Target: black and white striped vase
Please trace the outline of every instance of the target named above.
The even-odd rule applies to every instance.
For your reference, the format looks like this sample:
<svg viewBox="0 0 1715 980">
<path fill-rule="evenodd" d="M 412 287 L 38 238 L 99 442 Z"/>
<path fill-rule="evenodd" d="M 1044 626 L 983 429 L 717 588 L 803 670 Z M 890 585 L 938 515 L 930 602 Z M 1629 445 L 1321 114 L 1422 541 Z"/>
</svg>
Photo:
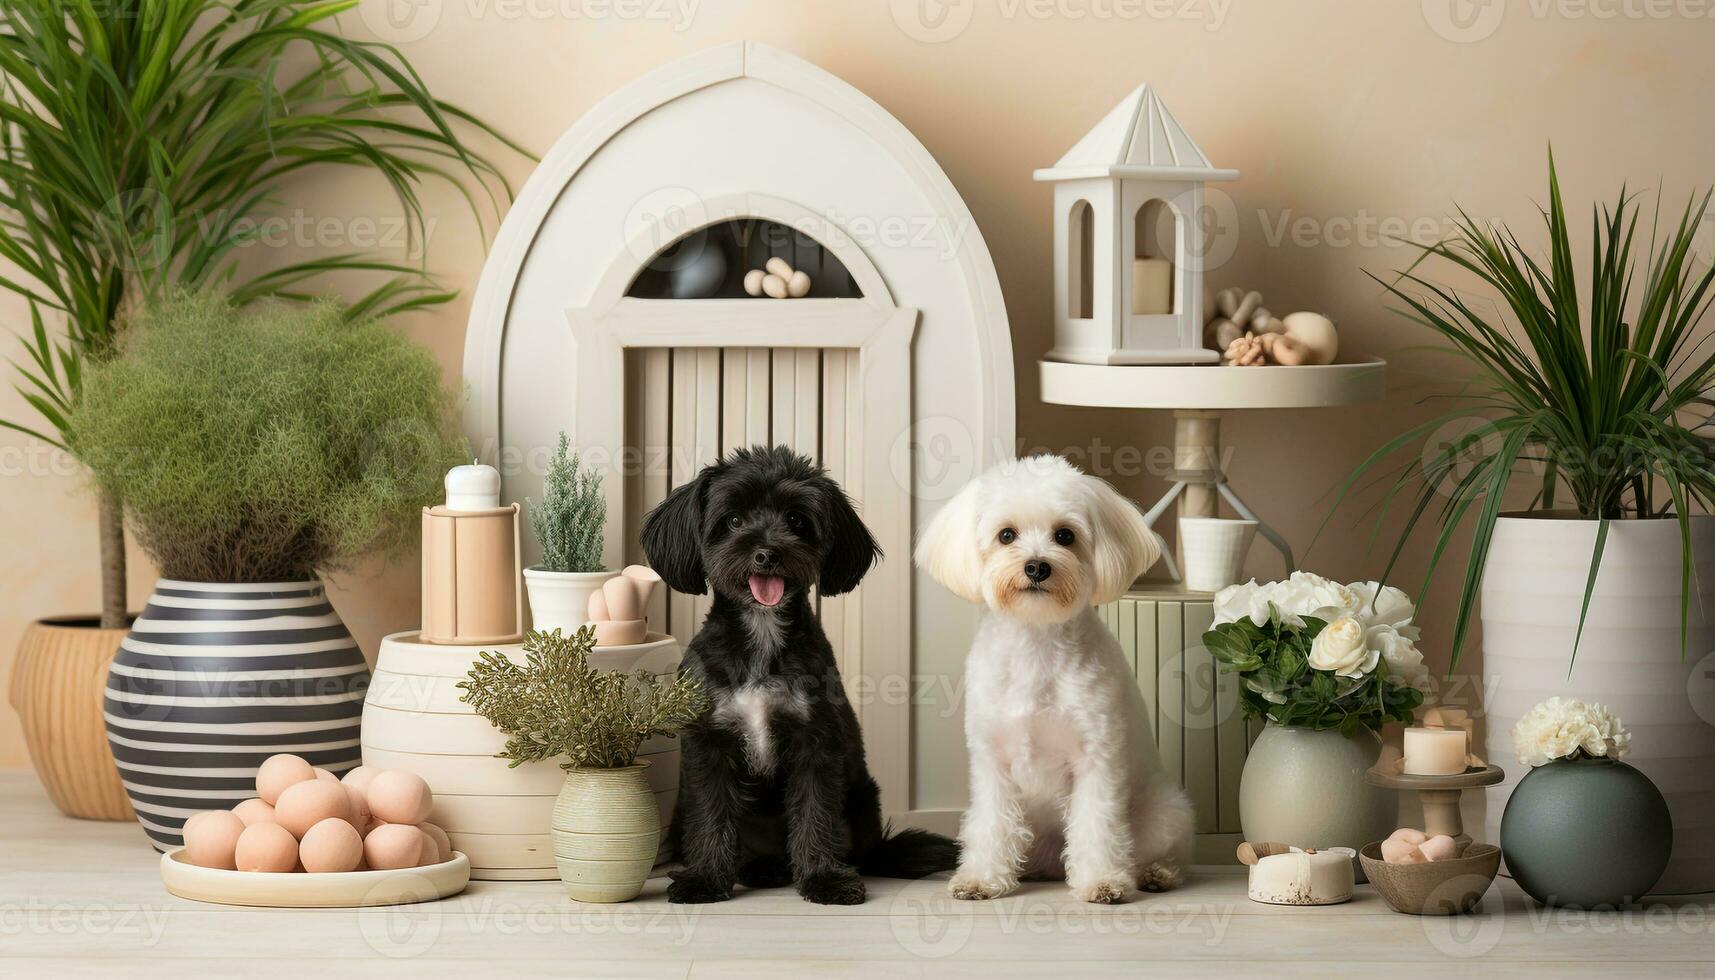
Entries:
<svg viewBox="0 0 1715 980">
<path fill-rule="evenodd" d="M 252 584 L 205 583 L 161 580 L 112 662 L 103 706 L 108 736 L 122 781 L 144 830 L 159 851 L 182 845 L 182 826 L 191 813 L 228 808 L 255 795 L 255 775 L 262 761 L 277 753 L 299 754 L 313 765 L 340 774 L 361 763 L 360 722 L 369 673 L 358 646 L 329 603 L 320 581 Z"/>
</svg>

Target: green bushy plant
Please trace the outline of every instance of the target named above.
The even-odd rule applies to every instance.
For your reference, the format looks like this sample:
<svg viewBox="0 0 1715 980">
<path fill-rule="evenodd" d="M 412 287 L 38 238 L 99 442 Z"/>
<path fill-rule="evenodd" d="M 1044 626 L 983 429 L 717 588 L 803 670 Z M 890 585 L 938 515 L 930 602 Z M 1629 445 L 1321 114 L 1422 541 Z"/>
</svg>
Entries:
<svg viewBox="0 0 1715 980">
<path fill-rule="evenodd" d="M 666 679 L 642 670 L 631 673 L 597 670 L 587 661 L 594 644 L 594 629 L 586 625 L 570 638 L 557 629 L 551 633 L 531 632 L 525 642 L 526 661 L 522 666 L 501 655 L 485 650 L 458 687 L 466 692 L 460 698 L 506 736 L 506 746 L 500 754 L 513 768 L 524 763 L 566 757 L 562 769 L 614 769 L 633 765 L 642 743 L 656 736 L 672 737 L 707 710 L 709 702 L 696 679 L 678 674 Z"/>
<path fill-rule="evenodd" d="M 293 198 L 318 177 L 353 170 L 375 175 L 397 203 L 413 250 L 429 230 L 420 193 L 427 181 L 452 182 L 482 220 L 477 197 L 511 193 L 489 155 L 466 137 L 492 138 L 522 153 L 466 111 L 435 98 L 403 53 L 391 44 L 348 37 L 335 20 L 358 5 L 354 0 L 8 0 L 0 6 L 0 289 L 23 297 L 32 318 L 17 365 L 19 391 L 37 418 L 0 421 L 46 444 L 69 448 L 68 417 L 81 397 L 87 365 L 113 357 L 126 313 L 176 287 L 223 286 L 241 303 L 268 297 L 304 299 L 359 284 L 368 287 L 347 309 L 353 319 L 444 303 L 454 295 L 428 277 L 418 257 L 397 258 L 362 250 L 323 251 L 299 260 L 255 262 L 271 224 L 292 219 Z M 125 624 L 125 554 L 120 502 L 104 494 L 99 513 L 104 627 Z"/>
<path fill-rule="evenodd" d="M 606 509 L 600 473 L 583 467 L 577 454 L 569 452 L 569 437 L 562 431 L 555 454 L 548 464 L 541 502 L 526 500 L 532 529 L 542 549 L 541 567 L 549 571 L 567 573 L 601 572 L 605 570 L 602 554 Z"/>
<path fill-rule="evenodd" d="M 71 442 L 103 490 L 124 500 L 133 531 L 166 577 L 200 581 L 243 582 L 294 580 L 344 565 L 371 550 L 384 550 L 411 541 L 422 507 L 439 499 L 445 470 L 467 457 L 456 423 L 456 395 L 443 385 L 434 356 L 376 320 L 350 322 L 337 306 L 268 304 L 242 311 L 215 293 L 178 293 L 140 312 L 115 358 L 89 368 L 83 397 L 69 416 Z"/>
</svg>

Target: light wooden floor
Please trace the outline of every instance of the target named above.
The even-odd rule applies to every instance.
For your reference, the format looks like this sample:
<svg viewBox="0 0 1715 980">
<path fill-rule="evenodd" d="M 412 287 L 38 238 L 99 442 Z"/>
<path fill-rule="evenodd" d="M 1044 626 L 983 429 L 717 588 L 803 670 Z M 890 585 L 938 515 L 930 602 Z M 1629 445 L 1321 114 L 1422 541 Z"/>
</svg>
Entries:
<svg viewBox="0 0 1715 980">
<path fill-rule="evenodd" d="M 673 907 L 662 900 L 663 880 L 652 881 L 643 898 L 622 906 L 582 906 L 564 897 L 557 883 L 473 883 L 464 894 L 437 904 L 390 909 L 301 911 L 241 909 L 183 901 L 167 894 L 158 879 L 157 857 L 135 825 L 73 821 L 52 810 L 31 774 L 0 774 L 0 977 L 166 976 L 323 977 L 348 975 L 483 978 L 545 974 L 608 977 L 1052 977 L 1074 980 L 1099 976 L 1362 976 L 1391 980 L 1406 976 L 1715 976 L 1715 896 L 1659 902 L 1623 913 L 1589 914 L 1537 909 L 1504 879 L 1491 891 L 1482 914 L 1454 919 L 1394 915 L 1366 885 L 1350 904 L 1322 909 L 1284 909 L 1247 902 L 1242 877 L 1228 870 L 1202 870 L 1182 889 L 1117 908 L 1074 904 L 1060 884 L 1033 883 L 1021 894 L 988 904 L 946 900 L 943 882 L 872 881 L 867 905 L 834 909 L 805 904 L 788 890 L 746 894 L 719 906 Z"/>
</svg>

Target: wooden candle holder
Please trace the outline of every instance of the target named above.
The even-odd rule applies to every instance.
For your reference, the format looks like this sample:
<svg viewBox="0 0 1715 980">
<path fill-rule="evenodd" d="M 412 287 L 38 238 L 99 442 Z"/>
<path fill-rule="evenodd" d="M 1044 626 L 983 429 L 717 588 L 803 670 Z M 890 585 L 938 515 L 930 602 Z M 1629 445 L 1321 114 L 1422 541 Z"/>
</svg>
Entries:
<svg viewBox="0 0 1715 980">
<path fill-rule="evenodd" d="M 1466 789 L 1479 788 L 1497 784 L 1505 780 L 1504 771 L 1497 766 L 1491 765 L 1468 768 L 1464 773 L 1449 775 L 1425 775 L 1404 773 L 1393 767 L 1375 767 L 1367 771 L 1366 780 L 1372 785 L 1395 790 L 1410 790 L 1418 792 L 1424 811 L 1424 833 L 1430 836 L 1447 835 L 1459 844 L 1462 854 L 1473 839 L 1463 831 L 1460 803 L 1462 794 Z"/>
<path fill-rule="evenodd" d="M 455 510 L 442 506 L 424 508 L 422 527 L 422 642 L 467 645 L 513 643 L 523 638 L 525 620 L 521 565 L 519 504 L 481 510 Z"/>
</svg>

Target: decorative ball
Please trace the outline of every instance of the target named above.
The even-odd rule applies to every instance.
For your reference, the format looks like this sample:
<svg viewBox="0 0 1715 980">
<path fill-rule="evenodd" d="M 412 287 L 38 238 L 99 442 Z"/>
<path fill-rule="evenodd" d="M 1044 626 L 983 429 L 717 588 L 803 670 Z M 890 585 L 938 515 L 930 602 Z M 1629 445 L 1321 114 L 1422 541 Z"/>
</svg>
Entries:
<svg viewBox="0 0 1715 980">
<path fill-rule="evenodd" d="M 1311 312 L 1299 312 L 1290 314 L 1283 319 L 1284 335 L 1299 343 L 1309 352 L 1305 363 L 1317 365 L 1331 364 L 1336 358 L 1339 346 L 1337 330 L 1332 320 L 1322 314 Z"/>
<path fill-rule="evenodd" d="M 1662 877 L 1672 848 L 1673 824 L 1665 799 L 1648 777 L 1628 764 L 1608 758 L 1557 760 L 1534 769 L 1521 780 L 1508 800 L 1501 825 L 1501 844 L 1509 872 L 1525 892 L 1544 905 L 1590 909 L 1615 906 L 1642 897 Z"/>
<path fill-rule="evenodd" d="M 275 823 L 260 823 L 246 828 L 236 842 L 236 870 L 251 872 L 286 873 L 296 869 L 299 853 L 298 842 L 289 831 Z"/>
<path fill-rule="evenodd" d="M 300 855 L 305 871 L 313 873 L 340 873 L 355 870 L 363 859 L 363 842 L 357 831 L 350 823 L 338 818 L 329 818 L 318 822 L 305 833 L 300 844 Z"/>
<path fill-rule="evenodd" d="M 398 824 L 382 824 L 369 833 L 364 841 L 364 859 L 371 870 L 395 870 L 417 866 L 423 855 L 425 841 L 433 842 L 425 834 L 414 826 Z"/>
<path fill-rule="evenodd" d="M 436 859 L 437 863 L 451 860 L 453 852 L 448 834 L 436 824 L 426 822 L 419 825 L 419 829 L 435 840 L 437 848 L 437 854 Z"/>
<path fill-rule="evenodd" d="M 192 815 L 184 825 L 185 857 L 191 864 L 208 868 L 236 870 L 235 857 L 237 843 L 246 825 L 233 811 L 204 811 Z"/>
<path fill-rule="evenodd" d="M 669 265 L 669 290 L 672 297 L 678 299 L 706 298 L 717 293 L 726 276 L 727 262 L 723 249 L 704 232 L 697 232 L 680 244 Z"/>
<path fill-rule="evenodd" d="M 366 795 L 373 817 L 385 823 L 409 825 L 413 827 L 427 819 L 432 808 L 432 795 L 427 784 L 421 777 L 403 770 L 387 770 L 379 773 L 370 782 Z"/>
<path fill-rule="evenodd" d="M 266 803 L 274 806 L 286 788 L 297 783 L 317 778 L 313 767 L 299 756 L 288 754 L 277 754 L 266 759 L 259 768 L 256 779 L 257 795 Z"/>
<path fill-rule="evenodd" d="M 272 823 L 276 822 L 274 807 L 260 799 L 250 799 L 242 802 L 233 808 L 232 812 L 240 819 L 246 827 L 258 823 Z"/>
<path fill-rule="evenodd" d="M 300 841 L 312 827 L 325 819 L 334 818 L 350 822 L 352 818 L 349 799 L 345 787 L 339 783 L 315 779 L 288 787 L 281 795 L 275 809 L 275 821 Z"/>
</svg>

